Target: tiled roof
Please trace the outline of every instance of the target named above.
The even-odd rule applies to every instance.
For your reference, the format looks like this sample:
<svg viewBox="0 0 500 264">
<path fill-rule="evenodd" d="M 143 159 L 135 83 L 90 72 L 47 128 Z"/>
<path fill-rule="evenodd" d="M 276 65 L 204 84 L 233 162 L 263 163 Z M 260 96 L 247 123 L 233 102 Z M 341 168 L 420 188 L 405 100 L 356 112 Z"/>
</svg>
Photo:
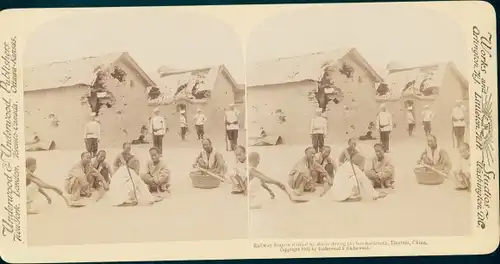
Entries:
<svg viewBox="0 0 500 264">
<path fill-rule="evenodd" d="M 309 80 L 319 81 L 324 71 L 324 68 L 332 64 L 336 63 L 348 54 L 352 54 L 358 58 L 363 66 L 369 71 L 376 80 L 381 80 L 381 77 L 377 73 L 360 55 L 355 48 L 349 48 L 347 49 L 340 49 L 328 52 L 322 52 L 299 56 L 278 59 L 261 62 L 249 67 L 247 82 L 248 87 L 288 83 Z"/>
<path fill-rule="evenodd" d="M 138 72 L 150 85 L 154 85 L 154 83 L 133 60 L 127 52 L 123 52 L 119 53 L 112 53 L 101 56 L 89 57 L 82 58 L 61 62 L 55 62 L 32 67 L 25 69 L 23 73 L 24 91 L 26 92 L 78 85 L 91 85 L 96 78 L 96 74 L 99 70 L 104 69 L 110 66 L 119 59 L 124 58 L 128 59 L 130 63 L 136 67 Z"/>
</svg>

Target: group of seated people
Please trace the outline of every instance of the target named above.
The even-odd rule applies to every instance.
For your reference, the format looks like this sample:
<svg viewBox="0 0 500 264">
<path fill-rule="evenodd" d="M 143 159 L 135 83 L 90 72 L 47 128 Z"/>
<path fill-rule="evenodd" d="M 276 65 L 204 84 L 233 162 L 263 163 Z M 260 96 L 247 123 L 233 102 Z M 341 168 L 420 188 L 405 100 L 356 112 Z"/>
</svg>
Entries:
<svg viewBox="0 0 500 264">
<path fill-rule="evenodd" d="M 380 143 L 374 144 L 374 156 L 367 160 L 358 149 L 356 139 L 351 137 L 348 142 L 348 147 L 341 152 L 338 162 L 330 156 L 331 150 L 330 146 L 326 146 L 317 154 L 313 147 L 306 148 L 303 156 L 295 165 L 290 172 L 288 178 L 288 185 L 293 191 L 295 195 L 300 196 L 307 192 L 315 192 L 318 184 L 324 186 L 321 196 L 328 194 L 336 201 L 359 200 L 368 196 L 375 200 L 386 196 L 384 189 L 393 189 L 395 182 L 395 167 L 390 157 L 385 154 L 383 147 Z M 438 174 L 446 176 L 451 174 L 452 165 L 448 154 L 445 149 L 438 147 L 436 136 L 430 135 L 427 138 L 427 146 L 417 161 L 417 166 L 424 167 Z M 465 143 L 459 146 L 460 154 L 460 162 L 453 174 L 457 190 L 470 190 L 470 182 L 469 145 Z"/>
<path fill-rule="evenodd" d="M 85 206 L 79 203 L 82 197 L 91 197 L 93 193 L 97 193 L 97 202 L 106 194 L 106 197 L 112 205 L 121 206 L 143 204 L 152 204 L 162 200 L 166 194 L 170 194 L 170 172 L 165 163 L 161 158 L 159 149 L 154 147 L 149 150 L 150 160 L 147 161 L 144 171 L 139 170 L 141 166 L 139 161 L 131 152 L 131 143 L 124 143 L 122 150 L 111 165 L 106 160 L 106 151 L 100 150 L 94 159 L 89 152 L 83 152 L 80 157 L 80 161 L 70 169 L 65 180 L 64 188 L 65 194 L 58 188 L 45 183 L 35 176 L 36 164 L 36 159 L 29 157 L 26 160 L 27 178 L 27 189 L 33 189 L 33 192 L 28 191 L 28 209 L 34 201 L 37 192 L 42 193 L 50 203 L 50 198 L 44 193 L 43 189 L 50 189 L 55 191 L 63 197 L 69 206 L 76 207 Z M 33 207 L 32 214 L 37 211 Z"/>
<path fill-rule="evenodd" d="M 149 150 L 150 157 L 143 171 L 140 170 L 140 162 L 131 152 L 131 143 L 123 143 L 123 149 L 110 166 L 106 159 L 106 151 L 100 150 L 95 158 L 91 158 L 91 154 L 87 152 L 82 153 L 79 162 L 71 168 L 65 180 L 65 191 L 67 196 L 58 188 L 45 183 L 35 175 L 36 160 L 30 157 L 26 159 L 28 213 L 37 213 L 31 206 L 35 199 L 35 194 L 42 193 L 50 204 L 50 198 L 43 189 L 53 190 L 63 197 L 69 206 L 85 206 L 77 202 L 83 197 L 89 197 L 97 191 L 99 201 L 105 195 L 112 205 L 119 206 L 143 204 L 152 204 L 161 200 L 170 193 L 170 171 L 161 157 L 160 150 L 154 147 Z M 329 195 L 336 201 L 360 200 L 365 197 L 375 200 L 384 197 L 388 194 L 382 189 L 393 189 L 395 182 L 395 168 L 390 158 L 385 154 L 383 146 L 377 142 L 373 147 L 375 155 L 370 159 L 366 159 L 358 149 L 356 137 L 348 140 L 348 146 L 342 151 L 337 161 L 331 157 L 331 148 L 327 145 L 317 154 L 313 147 L 307 147 L 302 158 L 297 162 L 288 175 L 288 187 L 296 197 L 308 192 L 315 192 L 318 185 L 325 186 L 320 196 Z M 226 163 L 222 155 L 213 149 L 211 140 L 205 137 L 202 141 L 202 150 L 196 158 L 190 175 L 201 174 L 216 177 L 222 181 L 229 178 L 233 184 L 232 193 L 249 195 L 251 205 L 256 202 L 256 190 L 265 189 L 273 199 L 275 195 L 267 184 L 275 185 L 289 195 L 291 195 L 284 184 L 265 175 L 257 169 L 261 159 L 257 151 L 247 155 L 246 150 L 243 146 L 237 146 L 234 151 L 236 162 L 234 170 L 228 171 Z M 447 151 L 438 146 L 436 136 L 430 135 L 427 138 L 427 147 L 420 156 L 417 164 L 443 175 L 449 175 L 452 167 Z M 469 145 L 465 142 L 459 146 L 461 160 L 458 167 L 453 173 L 457 190 L 470 190 L 470 180 Z"/>
</svg>

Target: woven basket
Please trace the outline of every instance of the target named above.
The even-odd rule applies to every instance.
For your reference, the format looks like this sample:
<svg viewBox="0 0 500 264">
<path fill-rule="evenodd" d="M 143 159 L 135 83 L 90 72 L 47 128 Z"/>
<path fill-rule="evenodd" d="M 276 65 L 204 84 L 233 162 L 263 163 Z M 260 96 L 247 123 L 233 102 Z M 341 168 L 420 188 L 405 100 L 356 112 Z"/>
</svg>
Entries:
<svg viewBox="0 0 500 264">
<path fill-rule="evenodd" d="M 441 184 L 445 181 L 445 177 L 427 168 L 423 167 L 424 168 L 418 167 L 420 168 L 415 168 L 414 171 L 417 181 L 419 184 L 428 185 L 437 185 Z"/>
<path fill-rule="evenodd" d="M 195 172 L 191 172 L 190 175 L 190 179 L 191 177 L 193 187 L 197 188 L 206 189 L 211 189 L 216 188 L 220 186 L 221 182 L 220 180 L 214 177 L 208 175 L 202 172 L 197 171 Z"/>
</svg>

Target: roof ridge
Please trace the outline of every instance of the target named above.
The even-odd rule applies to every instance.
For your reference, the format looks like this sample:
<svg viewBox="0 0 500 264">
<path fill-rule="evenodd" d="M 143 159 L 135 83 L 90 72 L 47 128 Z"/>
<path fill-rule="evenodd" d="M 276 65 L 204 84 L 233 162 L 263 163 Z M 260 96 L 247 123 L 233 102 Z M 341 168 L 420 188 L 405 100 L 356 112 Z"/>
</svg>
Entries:
<svg viewBox="0 0 500 264">
<path fill-rule="evenodd" d="M 122 52 L 115 52 L 107 53 L 100 55 L 89 56 L 77 58 L 70 59 L 62 61 L 55 61 L 43 63 L 41 63 L 34 65 L 28 66 L 27 69 L 33 69 L 39 67 L 43 67 L 49 65 L 59 64 L 71 62 L 76 61 L 84 60 L 101 58 L 113 55 L 117 55 L 117 58 L 125 54 L 128 54 L 128 52 L 124 51 Z"/>
<path fill-rule="evenodd" d="M 297 55 L 282 57 L 271 59 L 262 60 L 255 63 L 256 64 L 264 63 L 269 62 L 273 62 L 282 60 L 286 60 L 291 59 L 300 58 L 318 55 L 322 55 L 335 52 L 341 51 L 345 51 L 346 54 L 352 50 L 356 49 L 354 48 L 356 47 L 350 47 L 348 48 L 340 48 L 329 50 L 324 50 L 322 51 L 309 53 Z"/>
</svg>

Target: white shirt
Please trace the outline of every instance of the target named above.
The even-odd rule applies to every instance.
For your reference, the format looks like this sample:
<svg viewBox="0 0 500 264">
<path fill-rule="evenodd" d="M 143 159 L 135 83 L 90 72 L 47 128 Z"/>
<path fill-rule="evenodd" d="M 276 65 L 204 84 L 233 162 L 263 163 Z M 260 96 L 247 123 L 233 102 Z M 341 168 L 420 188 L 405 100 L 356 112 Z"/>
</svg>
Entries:
<svg viewBox="0 0 500 264">
<path fill-rule="evenodd" d="M 226 129 L 229 130 L 237 130 L 239 129 L 238 118 L 239 113 L 235 110 L 230 110 L 225 112 L 225 121 L 228 123 L 232 123 L 237 122 L 234 124 L 226 124 Z"/>
<path fill-rule="evenodd" d="M 327 133 L 327 120 L 323 117 L 321 116 L 317 116 L 311 120 L 311 134 L 322 134 L 326 135 Z"/>
<path fill-rule="evenodd" d="M 470 159 L 467 160 L 461 157 L 460 157 L 458 165 L 458 171 L 459 171 L 465 174 L 470 173 Z"/>
<path fill-rule="evenodd" d="M 454 127 L 465 127 L 465 116 L 464 109 L 461 107 L 455 107 L 452 109 L 452 122 Z M 454 118 L 455 120 L 454 122 L 453 120 Z"/>
<path fill-rule="evenodd" d="M 180 115 L 180 126 L 183 127 L 187 127 L 187 121 L 185 116 L 184 115 Z"/>
<path fill-rule="evenodd" d="M 165 121 L 163 117 L 161 116 L 153 116 L 151 119 L 151 131 L 153 135 L 164 135 L 166 130 Z"/>
<path fill-rule="evenodd" d="M 432 120 L 434 116 L 433 112 L 430 110 L 424 110 L 422 113 L 423 120 L 424 122 L 428 122 L 432 121 Z"/>
<path fill-rule="evenodd" d="M 392 119 L 392 115 L 388 112 L 380 112 L 377 119 L 377 125 L 380 131 L 386 131 L 384 132 L 391 131 L 392 131 L 392 125 L 393 127 Z"/>
<path fill-rule="evenodd" d="M 195 125 L 204 125 L 205 121 L 206 123 L 206 118 L 204 114 L 196 114 L 194 119 L 195 121 Z"/>
<path fill-rule="evenodd" d="M 100 137 L 100 124 L 96 121 L 94 120 L 87 123 L 84 129 L 84 138 L 92 138 L 99 139 Z"/>
<path fill-rule="evenodd" d="M 415 123 L 415 119 L 413 113 L 409 111 L 407 113 L 407 118 L 408 124 L 410 124 Z"/>
</svg>

